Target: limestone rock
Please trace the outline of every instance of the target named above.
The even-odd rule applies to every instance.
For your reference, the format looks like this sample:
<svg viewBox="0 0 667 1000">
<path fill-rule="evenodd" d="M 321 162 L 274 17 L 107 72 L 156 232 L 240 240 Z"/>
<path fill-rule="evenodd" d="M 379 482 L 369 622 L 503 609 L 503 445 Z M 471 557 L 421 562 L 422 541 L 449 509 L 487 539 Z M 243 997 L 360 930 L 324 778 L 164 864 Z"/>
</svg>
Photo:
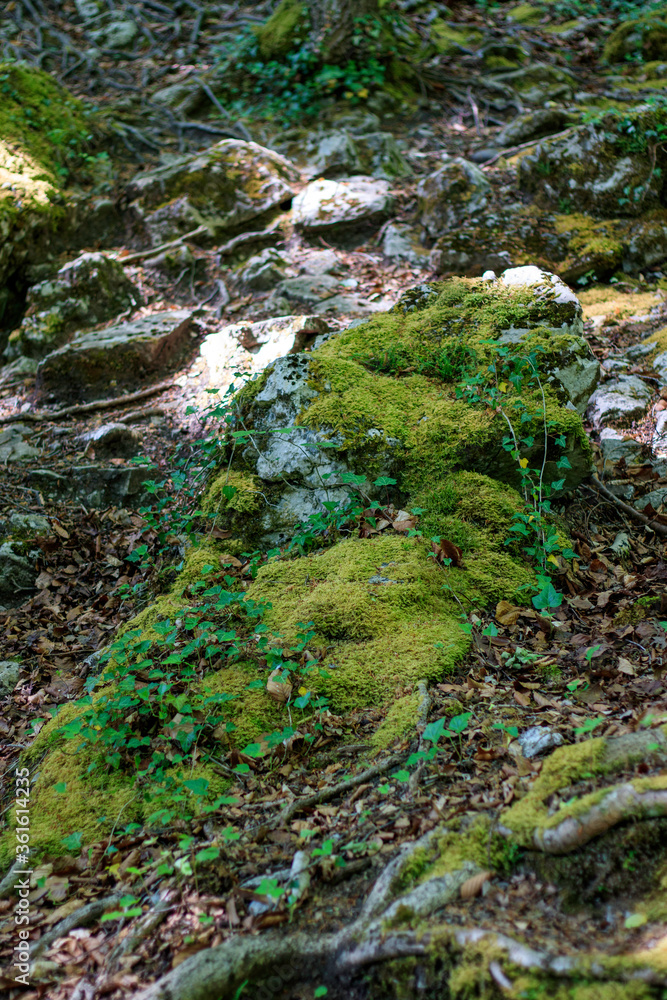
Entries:
<svg viewBox="0 0 667 1000">
<path fill-rule="evenodd" d="M 444 165 L 421 181 L 417 186 L 418 208 L 421 223 L 432 238 L 439 236 L 443 231 L 458 225 L 466 218 L 479 214 L 488 206 L 492 189 L 487 179 L 479 167 L 460 157 L 447 160 Z"/>
<path fill-rule="evenodd" d="M 544 316 L 540 325 L 541 332 L 549 329 L 555 338 L 560 334 L 567 334 L 567 339 L 562 348 L 546 366 L 548 380 L 560 385 L 566 394 L 570 405 L 583 415 L 600 377 L 600 366 L 583 335 L 583 313 L 578 298 L 560 278 L 533 265 L 505 270 L 499 280 L 506 286 L 534 288 L 536 301 L 544 301 Z M 522 343 L 536 326 L 522 327 L 511 326 L 498 337 L 499 343 Z"/>
<path fill-rule="evenodd" d="M 256 143 L 232 139 L 226 139 L 197 154 L 175 157 L 168 163 L 153 170 L 137 174 L 128 186 L 127 195 L 132 200 L 136 216 L 142 223 L 153 245 L 158 245 L 204 224 L 213 236 L 217 236 L 289 203 L 293 193 L 291 183 L 298 179 L 298 173 L 292 164 L 281 155 Z"/>
<path fill-rule="evenodd" d="M 664 111 L 640 110 L 623 121 L 610 114 L 600 121 L 579 126 L 566 136 L 542 141 L 533 153 L 522 158 L 519 165 L 519 179 L 523 189 L 536 195 L 539 202 L 564 211 L 562 205 L 569 204 L 578 213 L 589 213 L 599 217 L 636 217 L 663 204 L 663 171 L 667 161 L 667 155 L 658 147 L 653 168 L 647 162 L 647 150 L 633 137 L 655 127 L 666 116 Z"/>
<path fill-rule="evenodd" d="M 305 156 L 304 173 L 311 178 L 322 177 L 349 177 L 355 175 L 368 175 L 378 178 L 391 179 L 395 177 L 409 176 L 412 172 L 395 139 L 391 133 L 379 131 L 368 132 L 359 135 L 340 129 L 331 132 L 313 136 L 305 142 L 292 143 L 288 148 L 293 158 L 299 160 Z"/>
<path fill-rule="evenodd" d="M 520 114 L 505 126 L 497 135 L 495 141 L 502 147 L 510 147 L 532 140 L 538 140 L 562 131 L 579 120 L 580 116 L 577 111 L 555 107 L 541 109 Z"/>
<path fill-rule="evenodd" d="M 156 466 L 119 465 L 107 466 L 95 462 L 72 467 L 68 475 L 63 475 L 47 469 L 37 469 L 29 472 L 28 482 L 46 497 L 57 499 L 72 499 L 83 504 L 89 509 L 103 509 L 110 506 L 134 508 L 146 503 L 151 496 L 144 487 L 144 483 L 154 479 L 156 474 Z"/>
<path fill-rule="evenodd" d="M 5 697 L 13 692 L 18 682 L 21 665 L 19 661 L 3 660 L 0 663 L 0 697 Z"/>
<path fill-rule="evenodd" d="M 651 363 L 651 366 L 658 375 L 660 379 L 660 385 L 662 386 L 667 385 L 667 351 L 663 351 L 656 356 Z"/>
<path fill-rule="evenodd" d="M 81 439 L 88 449 L 92 449 L 96 458 L 100 459 L 115 458 L 128 458 L 137 454 L 141 443 L 136 433 L 124 423 L 116 422 L 104 424 L 82 435 Z"/>
<path fill-rule="evenodd" d="M 268 248 L 246 260 L 235 272 L 235 278 L 243 287 L 253 291 L 266 291 L 274 287 L 285 278 L 289 268 L 289 262 L 285 255 L 272 248 Z"/>
<path fill-rule="evenodd" d="M 22 325 L 10 338 L 6 355 L 13 357 L 19 354 L 34 358 L 41 358 L 67 341 L 72 333 L 104 322 L 142 304 L 141 294 L 136 286 L 126 277 L 122 266 L 102 253 L 94 252 L 81 255 L 61 268 L 53 278 L 40 282 L 29 290 L 27 301 L 27 313 Z"/>
<path fill-rule="evenodd" d="M 624 459 L 627 464 L 631 464 L 640 457 L 642 450 L 642 445 L 634 438 L 627 436 L 623 433 L 612 428 L 603 428 L 600 434 L 600 445 L 602 456 L 605 461 L 614 463 Z"/>
<path fill-rule="evenodd" d="M 346 239 L 367 234 L 372 227 L 382 222 L 390 210 L 391 200 L 387 181 L 364 176 L 355 176 L 339 181 L 319 179 L 308 184 L 295 198 L 293 204 L 293 217 L 294 225 L 308 235 L 322 234 L 328 237 Z"/>
<path fill-rule="evenodd" d="M 188 310 L 174 310 L 154 313 L 131 322 L 123 323 L 77 336 L 68 344 L 51 353 L 40 363 L 37 373 L 37 386 L 42 392 L 54 394 L 58 399 L 75 401 L 93 399 L 121 390 L 136 389 L 147 376 L 167 371 L 182 350 L 192 317 Z"/>
<path fill-rule="evenodd" d="M 130 19 L 114 19 L 103 28 L 89 32 L 90 36 L 96 44 L 105 49 L 120 50 L 129 48 L 139 33 L 139 28 L 136 22 Z"/>
<path fill-rule="evenodd" d="M 647 506 L 651 505 L 655 511 L 658 511 L 667 504 L 667 488 L 662 488 L 651 491 L 635 501 L 635 506 L 640 510 L 644 510 Z"/>
<path fill-rule="evenodd" d="M 633 375 L 622 375 L 618 378 L 605 383 L 594 392 L 590 400 L 587 413 L 592 424 L 598 430 L 605 426 L 616 423 L 628 425 L 633 421 L 641 420 L 647 412 L 652 392 L 645 382 Z"/>
<path fill-rule="evenodd" d="M 390 222 L 384 230 L 382 245 L 382 251 L 385 256 L 391 259 L 404 260 L 416 267 L 425 268 L 430 267 L 428 250 L 420 244 L 417 232 L 408 224 Z"/>
<path fill-rule="evenodd" d="M 574 93 L 576 85 L 576 79 L 570 72 L 549 63 L 533 62 L 529 65 L 497 76 L 496 79 L 515 90 L 524 102 L 532 104 L 542 104 L 547 101 L 561 101 L 570 99 Z"/>
<path fill-rule="evenodd" d="M 20 462 L 39 456 L 39 450 L 28 443 L 27 439 L 34 433 L 34 428 L 18 423 L 14 423 L 0 430 L 0 464 L 6 465 L 10 462 Z"/>
<path fill-rule="evenodd" d="M 524 758 L 529 759 L 542 755 L 547 751 L 556 747 L 563 745 L 564 741 L 562 736 L 558 731 L 547 726 L 533 726 L 528 729 L 517 738 Z"/>
<path fill-rule="evenodd" d="M 661 411 L 656 418 L 656 424 L 652 442 L 652 448 L 656 457 L 662 459 L 667 458 L 667 411 Z"/>
<path fill-rule="evenodd" d="M 280 357 L 300 353 L 312 344 L 316 337 L 326 334 L 329 330 L 329 324 L 319 316 L 311 315 L 296 316 L 286 315 L 252 323 L 231 324 L 205 337 L 200 349 L 200 354 L 207 364 L 209 386 L 223 384 L 230 369 L 239 368 L 254 372 L 260 372 Z"/>
</svg>

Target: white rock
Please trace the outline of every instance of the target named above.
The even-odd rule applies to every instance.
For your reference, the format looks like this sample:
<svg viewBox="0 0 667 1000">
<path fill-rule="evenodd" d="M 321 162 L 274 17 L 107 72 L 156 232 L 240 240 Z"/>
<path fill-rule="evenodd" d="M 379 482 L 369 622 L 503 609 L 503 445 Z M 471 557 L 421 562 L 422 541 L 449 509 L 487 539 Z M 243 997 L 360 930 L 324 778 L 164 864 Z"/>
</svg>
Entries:
<svg viewBox="0 0 667 1000">
<path fill-rule="evenodd" d="M 367 223 L 379 221 L 387 214 L 391 205 L 388 181 L 364 176 L 355 176 L 344 180 L 318 179 L 310 183 L 293 199 L 292 210 L 294 225 L 305 232 L 348 231 Z"/>
<path fill-rule="evenodd" d="M 657 355 L 650 366 L 655 370 L 659 377 L 661 386 L 667 384 L 667 350 Z"/>
<path fill-rule="evenodd" d="M 530 728 L 518 737 L 518 741 L 521 747 L 524 758 L 530 759 L 558 746 L 562 745 L 564 741 L 560 733 L 548 727 L 535 726 Z"/>
<path fill-rule="evenodd" d="M 626 424 L 642 419 L 647 411 L 652 392 L 645 382 L 636 376 L 628 375 L 606 383 L 594 392 L 589 402 L 587 413 L 592 424 L 598 431 L 607 424 L 621 421 Z"/>
<path fill-rule="evenodd" d="M 661 458 L 667 458 L 667 410 L 663 410 L 657 416 L 655 429 L 652 441 L 652 448 L 656 457 Z"/>
</svg>

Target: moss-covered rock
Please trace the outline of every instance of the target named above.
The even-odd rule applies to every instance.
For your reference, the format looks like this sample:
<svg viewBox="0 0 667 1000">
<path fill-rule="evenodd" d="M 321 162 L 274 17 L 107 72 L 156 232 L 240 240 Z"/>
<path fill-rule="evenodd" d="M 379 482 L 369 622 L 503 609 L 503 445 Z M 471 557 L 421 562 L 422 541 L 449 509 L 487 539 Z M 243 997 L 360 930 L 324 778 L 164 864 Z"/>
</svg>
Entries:
<svg viewBox="0 0 667 1000">
<path fill-rule="evenodd" d="M 215 236 L 263 215 L 290 201 L 292 194 L 291 183 L 299 177 L 296 169 L 281 155 L 255 143 L 232 139 L 226 139 L 201 152 L 176 158 L 168 164 L 139 174 L 130 182 L 127 193 L 132 202 L 138 224 L 154 244 L 160 244 L 203 225 Z"/>
<path fill-rule="evenodd" d="M 533 153 L 522 157 L 519 164 L 519 177 L 522 188 L 535 196 L 537 204 L 555 209 L 588 213 L 601 218 L 636 217 L 665 204 L 665 169 L 667 158 L 659 139 L 667 130 L 667 110 L 660 108 L 641 107 L 626 114 L 608 113 L 591 123 L 579 126 L 566 136 L 542 141 Z"/>
<path fill-rule="evenodd" d="M 298 0 L 281 0 L 267 21 L 255 30 L 261 56 L 266 62 L 283 59 L 304 35 L 308 26 L 308 16 L 306 6 Z"/>
<path fill-rule="evenodd" d="M 27 300 L 27 314 L 21 327 L 10 336 L 6 356 L 10 359 L 19 355 L 38 359 L 65 343 L 73 333 L 114 318 L 126 310 L 138 307 L 143 301 L 138 288 L 127 278 L 121 265 L 101 253 L 86 253 L 62 267 L 54 277 L 30 288 Z"/>
<path fill-rule="evenodd" d="M 667 59 L 667 13 L 664 8 L 641 17 L 623 20 L 608 37 L 603 48 L 603 58 L 610 63 L 620 63 L 637 58 L 647 62 Z"/>
<path fill-rule="evenodd" d="M 261 514 L 247 519 L 242 535 L 251 545 L 287 542 L 296 525 L 319 510 L 323 502 L 342 503 L 346 498 L 350 472 L 363 476 L 368 496 L 379 493 L 371 483 L 381 475 L 397 478 L 400 497 L 424 496 L 426 511 L 449 472 L 466 469 L 516 483 L 513 465 L 502 443 L 508 427 L 500 413 L 472 405 L 456 391 L 462 378 L 485 372 L 498 348 L 518 354 L 537 348 L 547 394 L 548 417 L 566 435 L 573 482 L 588 471 L 588 448 L 575 407 L 584 406 L 595 385 L 597 369 L 581 336 L 581 310 L 575 296 L 560 283 L 559 291 L 534 267 L 529 280 L 517 275 L 517 282 L 454 281 L 421 286 L 405 295 L 396 308 L 332 337 L 312 353 L 279 359 L 253 388 L 238 397 L 244 425 L 251 434 L 242 451 L 236 448 L 230 469 L 257 478 L 264 483 Z M 522 387 L 524 403 L 536 414 L 542 407 L 537 384 Z M 575 387 L 569 370 L 589 363 L 593 365 L 587 385 Z M 214 486 L 219 496 L 228 476 L 227 465 Z"/>
<path fill-rule="evenodd" d="M 26 266 L 49 257 L 54 244 L 69 241 L 76 246 L 77 238 L 71 227 L 72 208 L 63 190 L 71 172 L 81 166 L 84 155 L 92 141 L 93 121 L 88 109 L 46 73 L 20 63 L 0 63 L 0 289 L 0 328 L 11 329 L 12 320 L 19 317 L 26 283 L 24 273 Z"/>
</svg>

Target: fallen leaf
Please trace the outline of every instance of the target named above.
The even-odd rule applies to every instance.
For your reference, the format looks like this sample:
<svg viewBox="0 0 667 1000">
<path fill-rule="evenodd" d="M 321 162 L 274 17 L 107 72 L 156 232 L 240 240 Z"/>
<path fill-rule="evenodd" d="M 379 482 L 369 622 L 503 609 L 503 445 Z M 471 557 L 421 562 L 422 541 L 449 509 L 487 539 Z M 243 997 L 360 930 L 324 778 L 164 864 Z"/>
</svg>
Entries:
<svg viewBox="0 0 667 1000">
<path fill-rule="evenodd" d="M 483 885 L 495 874 L 491 871 L 482 871 L 466 880 L 460 887 L 460 895 L 463 900 L 467 900 L 475 897 L 481 893 Z"/>
<path fill-rule="evenodd" d="M 627 675 L 632 676 L 636 676 L 636 670 L 634 666 L 630 661 L 623 657 L 619 656 L 617 667 L 619 671 Z"/>
<path fill-rule="evenodd" d="M 289 675 L 280 667 L 273 670 L 269 676 L 266 687 L 268 694 L 275 700 L 280 703 L 286 703 L 289 699 L 292 693 L 292 685 L 289 679 Z"/>
<path fill-rule="evenodd" d="M 453 543 L 445 539 L 441 539 L 439 543 L 431 542 L 431 548 L 435 556 L 436 561 L 441 565 L 445 565 L 445 560 L 449 560 L 451 565 L 459 568 L 463 568 L 462 554 L 462 550 Z"/>
</svg>

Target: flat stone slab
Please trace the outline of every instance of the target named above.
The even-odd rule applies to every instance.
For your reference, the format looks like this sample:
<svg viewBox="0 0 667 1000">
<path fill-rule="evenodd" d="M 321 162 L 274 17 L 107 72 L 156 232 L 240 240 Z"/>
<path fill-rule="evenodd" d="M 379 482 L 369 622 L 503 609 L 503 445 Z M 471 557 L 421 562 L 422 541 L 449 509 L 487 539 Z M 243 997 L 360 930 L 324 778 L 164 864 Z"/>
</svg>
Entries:
<svg viewBox="0 0 667 1000">
<path fill-rule="evenodd" d="M 0 464 L 6 465 L 10 462 L 16 462 L 25 461 L 37 457 L 40 453 L 38 449 L 29 444 L 26 440 L 34 433 L 34 429 L 20 423 L 16 423 L 0 430 Z"/>
<path fill-rule="evenodd" d="M 383 221 L 392 205 L 388 181 L 365 176 L 355 176 L 343 180 L 317 179 L 306 186 L 294 199 L 292 208 L 294 225 L 306 233 L 337 233 L 348 235 L 355 230 Z"/>
<path fill-rule="evenodd" d="M 133 508 L 146 502 L 149 495 L 143 487 L 144 483 L 155 478 L 156 466 L 118 465 L 109 467 L 92 463 L 73 467 L 67 476 L 47 469 L 37 469 L 31 472 L 28 477 L 29 484 L 38 489 L 45 497 L 58 499 L 69 497 L 79 500 L 88 508 L 100 509 L 112 506 Z"/>
<path fill-rule="evenodd" d="M 58 399 L 76 402 L 112 396 L 119 392 L 138 388 L 147 377 L 167 371 L 181 352 L 193 316 L 189 310 L 174 310 L 155 313 L 133 321 L 114 325 L 75 337 L 71 342 L 48 355 L 38 366 L 36 386 L 41 392 L 53 394 Z"/>
<path fill-rule="evenodd" d="M 309 315 L 286 315 L 252 323 L 229 324 L 204 339 L 200 349 L 200 354 L 207 364 L 210 385 L 223 385 L 229 381 L 229 373 L 237 366 L 253 372 L 259 372 L 276 360 L 287 355 L 300 353 L 318 336 L 329 332 L 329 324 L 319 316 Z"/>
<path fill-rule="evenodd" d="M 640 458 L 642 450 L 642 444 L 634 438 L 625 435 L 624 433 L 611 428 L 604 428 L 600 435 L 600 444 L 603 460 L 611 462 L 617 462 L 623 459 L 629 464 Z"/>
<path fill-rule="evenodd" d="M 597 430 L 605 426 L 616 423 L 626 425 L 634 421 L 641 420 L 646 414 L 653 390 L 637 376 L 627 375 L 606 383 L 596 390 L 591 397 L 587 411 L 590 421 Z"/>
</svg>

